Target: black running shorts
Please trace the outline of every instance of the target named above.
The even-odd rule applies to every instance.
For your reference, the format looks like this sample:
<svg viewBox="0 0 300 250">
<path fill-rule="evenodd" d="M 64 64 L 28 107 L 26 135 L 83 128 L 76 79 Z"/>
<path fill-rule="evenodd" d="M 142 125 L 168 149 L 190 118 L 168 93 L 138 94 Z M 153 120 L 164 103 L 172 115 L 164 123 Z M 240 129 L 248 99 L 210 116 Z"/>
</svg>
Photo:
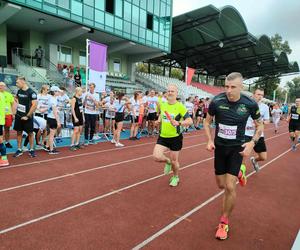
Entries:
<svg viewBox="0 0 300 250">
<path fill-rule="evenodd" d="M 214 161 L 215 173 L 217 175 L 232 174 L 230 175 L 238 176 L 243 159 L 242 155 L 239 153 L 243 151 L 243 148 L 240 146 L 222 146 L 216 145 L 215 152 L 215 157 Z"/>
<path fill-rule="evenodd" d="M 182 134 L 176 137 L 168 138 L 160 137 L 159 135 L 157 142 L 157 144 L 164 146 L 168 148 L 172 151 L 180 151 L 182 148 L 183 142 L 183 138 Z"/>
<path fill-rule="evenodd" d="M 21 120 L 21 117 L 18 115 L 16 115 L 15 118 L 14 126 L 14 130 L 18 131 L 19 132 L 25 131 L 27 133 L 32 133 L 33 131 L 33 119 L 31 118 L 26 119 L 28 120 Z"/>
<path fill-rule="evenodd" d="M 296 122 L 292 121 L 290 122 L 289 123 L 289 132 L 291 132 L 300 131 L 300 122 Z"/>
<path fill-rule="evenodd" d="M 264 137 L 260 137 L 258 141 L 254 147 L 255 148 L 253 148 L 256 153 L 257 153 L 267 152 L 267 150 L 265 142 Z M 253 137 L 247 136 L 245 136 L 246 140 L 246 142 L 250 142 L 252 138 Z"/>
</svg>

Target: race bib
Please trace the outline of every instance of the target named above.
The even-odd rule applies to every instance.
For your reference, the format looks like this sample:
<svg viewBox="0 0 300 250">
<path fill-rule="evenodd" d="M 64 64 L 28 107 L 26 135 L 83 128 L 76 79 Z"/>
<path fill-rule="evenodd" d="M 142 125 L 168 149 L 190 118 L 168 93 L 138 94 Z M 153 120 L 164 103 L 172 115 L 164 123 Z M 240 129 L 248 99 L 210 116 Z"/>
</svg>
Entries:
<svg viewBox="0 0 300 250">
<path fill-rule="evenodd" d="M 237 126 L 232 126 L 221 124 L 219 124 L 218 137 L 225 139 L 233 140 L 236 139 L 237 130 Z"/>
<path fill-rule="evenodd" d="M 294 120 L 298 120 L 299 119 L 299 115 L 297 114 L 292 114 L 291 118 Z"/>
<path fill-rule="evenodd" d="M 26 106 L 21 104 L 18 104 L 17 108 L 17 112 L 18 111 L 22 113 L 26 113 Z"/>
<path fill-rule="evenodd" d="M 201 115 L 202 113 L 202 111 L 198 111 L 198 115 Z"/>
</svg>

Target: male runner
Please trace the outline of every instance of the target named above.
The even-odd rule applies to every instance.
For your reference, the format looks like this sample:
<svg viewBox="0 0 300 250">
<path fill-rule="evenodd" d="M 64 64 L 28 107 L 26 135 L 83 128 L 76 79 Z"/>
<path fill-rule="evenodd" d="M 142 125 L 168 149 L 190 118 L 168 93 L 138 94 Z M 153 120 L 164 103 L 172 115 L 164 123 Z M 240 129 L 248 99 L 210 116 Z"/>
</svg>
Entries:
<svg viewBox="0 0 300 250">
<path fill-rule="evenodd" d="M 5 122 L 5 96 L 3 92 L 0 92 L 0 152 L 1 156 L 0 161 L 0 167 L 4 166 L 8 166 L 9 164 L 8 159 L 7 161 L 6 147 L 4 143 L 3 135 Z"/>
<path fill-rule="evenodd" d="M 169 174 L 172 168 L 173 172 L 173 175 L 170 180 L 170 186 L 174 187 L 178 185 L 179 181 L 178 170 L 179 172 L 179 160 L 178 162 L 179 153 L 182 148 L 183 138 L 182 134 L 178 131 L 180 126 L 186 127 L 190 126 L 193 122 L 188 113 L 184 105 L 176 100 L 178 94 L 178 90 L 176 85 L 170 84 L 167 90 L 167 102 L 162 103 L 160 107 L 161 112 L 158 120 L 161 124 L 160 134 L 156 144 L 153 152 L 153 156 L 156 161 L 166 163 L 164 171 L 165 174 Z M 170 156 L 168 157 L 164 154 L 170 149 Z"/>
<path fill-rule="evenodd" d="M 211 102 L 204 124 L 205 131 L 208 139 L 207 148 L 210 151 L 215 150 L 215 158 L 214 163 L 217 186 L 224 190 L 222 214 L 215 237 L 222 240 L 227 240 L 229 228 L 229 217 L 234 207 L 236 196 L 236 184 L 237 176 L 242 186 L 246 182 L 245 169 L 240 170 L 243 157 L 248 157 L 259 138 L 263 129 L 263 125 L 260 119 L 259 109 L 257 103 L 253 100 L 241 94 L 243 83 L 242 74 L 234 72 L 228 75 L 225 80 L 225 88 L 226 92 L 218 95 Z M 253 118 L 256 128 L 255 134 L 250 142 L 245 142 L 245 133 L 246 123 L 249 116 Z M 215 140 L 212 139 L 210 126 L 213 120 L 215 116 L 216 127 L 215 134 Z"/>
<path fill-rule="evenodd" d="M 293 105 L 290 110 L 287 120 L 289 123 L 289 129 L 290 137 L 292 145 L 292 151 L 296 151 L 296 145 L 300 135 L 300 98 L 296 98 L 295 103 L 297 105 Z"/>
<path fill-rule="evenodd" d="M 259 166 L 258 162 L 267 160 L 267 150 L 264 137 L 264 136 L 263 132 L 257 143 L 254 147 L 254 151 L 257 153 L 257 157 L 251 157 L 250 160 L 252 164 L 255 171 L 258 172 L 259 170 Z M 257 103 L 258 104 L 261 117 L 263 124 L 269 124 L 270 120 L 270 116 L 269 109 L 268 105 L 267 105 L 261 102 L 264 96 L 264 90 L 262 89 L 256 89 L 253 94 L 253 98 Z M 246 132 L 245 130 L 246 140 L 247 142 L 251 141 L 255 133 L 255 125 L 251 116 L 249 116 L 246 126 Z"/>
</svg>

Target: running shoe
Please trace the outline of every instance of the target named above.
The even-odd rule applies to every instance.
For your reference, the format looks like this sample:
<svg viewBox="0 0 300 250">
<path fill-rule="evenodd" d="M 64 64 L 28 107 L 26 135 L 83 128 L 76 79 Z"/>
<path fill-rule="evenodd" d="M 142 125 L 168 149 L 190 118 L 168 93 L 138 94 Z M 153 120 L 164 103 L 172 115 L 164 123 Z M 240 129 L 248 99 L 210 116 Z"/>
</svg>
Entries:
<svg viewBox="0 0 300 250">
<path fill-rule="evenodd" d="M 171 163 L 169 162 L 168 161 L 165 165 L 164 170 L 164 174 L 167 175 L 171 172 Z"/>
<path fill-rule="evenodd" d="M 93 145 L 97 143 L 96 142 L 93 138 L 92 140 L 89 140 L 89 144 Z"/>
<path fill-rule="evenodd" d="M 44 151 L 49 152 L 50 150 L 50 148 L 45 145 L 44 144 L 43 149 Z"/>
<path fill-rule="evenodd" d="M 292 146 L 291 150 L 294 151 L 296 151 L 297 147 L 296 149 L 296 145 L 292 145 Z"/>
<path fill-rule="evenodd" d="M 71 145 L 73 146 L 70 146 L 69 150 L 70 148 L 70 151 L 76 151 L 77 149 L 75 145 Z"/>
<path fill-rule="evenodd" d="M 27 152 L 28 150 L 29 149 L 25 146 L 23 146 L 22 149 L 23 152 Z"/>
<path fill-rule="evenodd" d="M 13 146 L 8 142 L 5 144 L 6 148 L 13 148 Z"/>
<path fill-rule="evenodd" d="M 178 186 L 179 182 L 179 177 L 177 176 L 173 176 L 172 178 L 171 176 L 170 183 L 169 185 L 173 187 L 174 187 Z"/>
<path fill-rule="evenodd" d="M 84 141 L 84 146 L 88 146 L 89 145 L 89 141 L 87 140 Z"/>
<path fill-rule="evenodd" d="M 135 139 L 136 140 L 140 140 L 140 137 L 136 136 Z"/>
<path fill-rule="evenodd" d="M 32 158 L 36 157 L 35 151 L 32 149 L 28 151 L 29 156 Z"/>
<path fill-rule="evenodd" d="M 245 186 L 247 182 L 246 171 L 246 167 L 243 163 L 240 168 L 240 171 L 238 177 L 239 183 L 241 186 Z"/>
<path fill-rule="evenodd" d="M 9 164 L 8 160 L 6 160 L 0 159 L 0 167 L 6 166 L 10 165 Z"/>
<path fill-rule="evenodd" d="M 100 140 L 101 139 L 98 135 L 94 135 L 93 138 L 93 140 Z"/>
<path fill-rule="evenodd" d="M 112 139 L 111 142 L 112 144 L 116 144 L 116 143 L 115 139 Z"/>
<path fill-rule="evenodd" d="M 40 144 L 36 144 L 35 149 L 43 149 L 43 146 Z"/>
<path fill-rule="evenodd" d="M 250 160 L 252 164 L 255 171 L 258 172 L 260 167 L 258 163 L 255 158 L 256 157 L 251 157 Z"/>
<path fill-rule="evenodd" d="M 124 144 L 118 143 L 116 143 L 115 146 L 118 147 L 124 147 Z"/>
<path fill-rule="evenodd" d="M 74 146 L 76 147 L 74 148 L 78 149 L 82 149 L 84 147 L 82 145 L 78 144 Z"/>
<path fill-rule="evenodd" d="M 51 150 L 47 153 L 50 155 L 54 155 L 59 154 L 59 153 L 60 152 L 55 149 Z"/>
<path fill-rule="evenodd" d="M 23 155 L 23 151 L 19 149 L 18 149 L 14 155 L 12 156 L 16 158 L 22 155 Z"/>
<path fill-rule="evenodd" d="M 215 237 L 220 240 L 224 240 L 228 238 L 229 226 L 227 225 L 228 224 L 220 223 L 217 228 L 217 231 Z"/>
</svg>

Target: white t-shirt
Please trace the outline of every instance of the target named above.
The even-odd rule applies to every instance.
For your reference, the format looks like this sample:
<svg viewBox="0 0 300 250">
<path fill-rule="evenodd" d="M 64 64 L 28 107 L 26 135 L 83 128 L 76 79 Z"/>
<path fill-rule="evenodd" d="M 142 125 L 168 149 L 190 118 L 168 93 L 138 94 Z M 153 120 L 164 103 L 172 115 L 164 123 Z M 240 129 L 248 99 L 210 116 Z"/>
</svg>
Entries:
<svg viewBox="0 0 300 250">
<path fill-rule="evenodd" d="M 148 96 L 143 96 L 142 99 L 142 103 L 145 104 L 147 103 Z"/>
<path fill-rule="evenodd" d="M 105 116 L 105 118 L 109 119 L 111 118 L 115 118 L 115 109 L 114 104 L 111 104 L 110 102 L 106 102 L 108 103 L 104 103 L 106 104 L 104 105 L 106 109 Z"/>
<path fill-rule="evenodd" d="M 40 129 L 42 132 L 45 128 L 46 130 L 47 122 L 47 121 L 41 117 L 37 116 L 34 116 L 33 121 L 34 129 Z"/>
<path fill-rule="evenodd" d="M 57 98 L 53 96 L 51 96 L 48 103 L 48 112 L 47 117 L 50 118 L 55 119 L 54 113 L 53 111 L 53 107 L 57 107 Z"/>
<path fill-rule="evenodd" d="M 269 108 L 266 104 L 259 102 L 261 103 L 258 103 L 260 113 L 262 121 L 266 121 L 270 120 Z M 253 120 L 251 116 L 250 115 L 247 121 L 245 133 L 246 137 L 247 136 L 253 137 L 255 133 L 255 125 Z M 263 134 L 262 132 L 261 137 L 264 137 L 264 133 Z"/>
<path fill-rule="evenodd" d="M 186 108 L 189 114 L 192 115 L 193 114 L 194 104 L 190 102 L 186 102 L 185 105 Z"/>
<path fill-rule="evenodd" d="M 114 100 L 113 105 L 113 106 L 115 109 L 115 111 L 119 113 L 120 111 L 121 113 L 124 112 L 125 108 L 125 101 L 123 100 L 122 99 L 120 103 L 119 100 Z"/>
<path fill-rule="evenodd" d="M 273 109 L 271 112 L 273 120 L 275 120 L 280 119 L 280 118 L 282 114 L 282 110 L 280 109 Z"/>
<path fill-rule="evenodd" d="M 63 111 L 63 108 L 64 110 L 66 106 L 70 99 L 69 98 L 65 93 L 63 96 L 58 96 L 57 99 L 57 103 L 58 111 Z"/>
<path fill-rule="evenodd" d="M 95 103 L 100 101 L 100 98 L 98 93 L 92 93 L 88 92 L 83 95 L 83 101 L 85 105 L 85 113 L 88 114 L 99 114 L 99 111 L 98 111 Z"/>
<path fill-rule="evenodd" d="M 153 113 L 157 112 L 157 108 L 158 98 L 157 96 L 152 97 L 150 95 L 147 99 L 148 107 L 148 111 L 149 113 Z"/>
<path fill-rule="evenodd" d="M 130 114 L 133 115 L 135 114 L 135 116 L 139 116 L 140 107 L 141 103 L 139 100 L 135 101 L 136 100 L 132 97 L 130 100 L 131 106 L 131 110 Z M 134 113 L 133 111 L 134 109 Z"/>
<path fill-rule="evenodd" d="M 46 95 L 38 94 L 37 97 L 37 108 L 40 109 L 45 109 L 45 111 L 43 112 L 39 112 L 41 111 L 37 110 L 36 113 L 40 113 L 43 114 L 47 113 L 48 104 L 49 100 L 51 97 L 52 96 L 48 94 Z"/>
</svg>

